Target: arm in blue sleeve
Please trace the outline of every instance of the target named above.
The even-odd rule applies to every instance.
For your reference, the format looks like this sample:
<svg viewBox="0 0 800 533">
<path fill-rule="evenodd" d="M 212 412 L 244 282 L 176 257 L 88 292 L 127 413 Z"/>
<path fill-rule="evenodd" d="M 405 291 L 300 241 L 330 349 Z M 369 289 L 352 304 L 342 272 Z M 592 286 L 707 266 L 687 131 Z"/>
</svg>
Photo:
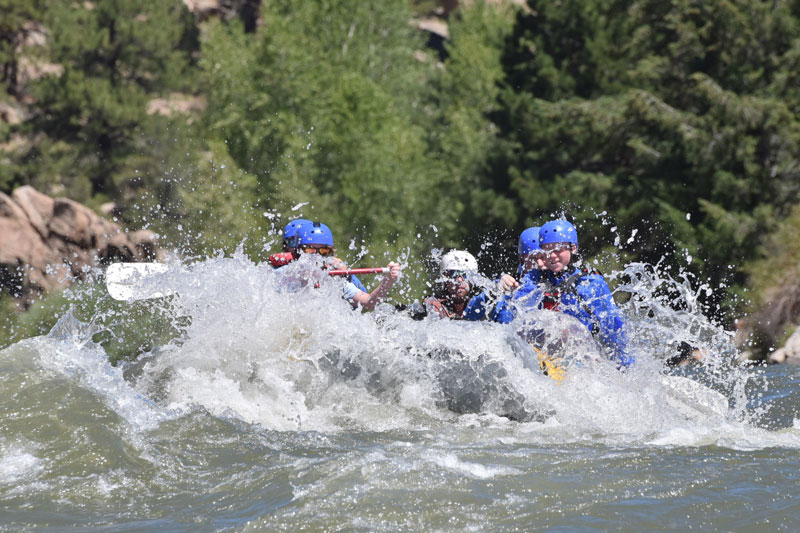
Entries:
<svg viewBox="0 0 800 533">
<path fill-rule="evenodd" d="M 515 307 L 521 310 L 527 310 L 538 309 L 543 297 L 543 290 L 539 283 L 529 281 L 514 292 L 513 298 Z"/>
<path fill-rule="evenodd" d="M 470 321 L 476 321 L 483 320 L 486 316 L 486 305 L 488 296 L 485 291 L 480 294 L 472 298 L 468 303 L 464 311 L 463 318 Z"/>
<path fill-rule="evenodd" d="M 496 304 L 492 305 L 496 296 L 491 296 L 487 291 L 483 291 L 482 293 L 472 298 L 468 304 L 464 314 L 464 319 L 469 320 L 482 320 L 487 318 L 492 321 L 505 324 L 511 322 L 516 316 L 516 311 L 510 294 L 503 295 Z"/>
<path fill-rule="evenodd" d="M 356 275 L 351 275 L 350 278 L 350 282 L 354 284 L 358 289 L 364 292 L 368 293 L 371 291 L 368 291 L 361 281 L 358 279 Z"/>
<path fill-rule="evenodd" d="M 512 322 L 516 317 L 516 310 L 512 301 L 511 295 L 506 294 L 501 297 L 500 301 L 498 301 L 496 305 L 489 314 L 489 318 L 494 321 L 499 323 L 506 324 Z"/>
<path fill-rule="evenodd" d="M 628 342 L 621 313 L 615 302 L 608 286 L 601 276 L 593 275 L 588 278 L 588 283 L 581 283 L 580 290 L 583 302 L 593 317 L 596 326 L 599 341 L 614 353 L 614 357 L 620 367 L 627 367 L 635 363 L 635 358 L 629 353 Z"/>
</svg>

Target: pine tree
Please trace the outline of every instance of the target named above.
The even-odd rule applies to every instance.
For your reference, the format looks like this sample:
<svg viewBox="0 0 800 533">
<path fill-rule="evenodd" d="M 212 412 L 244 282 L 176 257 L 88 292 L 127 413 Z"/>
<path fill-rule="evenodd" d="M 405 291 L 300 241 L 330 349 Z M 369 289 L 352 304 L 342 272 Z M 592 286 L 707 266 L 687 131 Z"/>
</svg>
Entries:
<svg viewBox="0 0 800 533">
<path fill-rule="evenodd" d="M 76 4 L 68 2 L 49 2 L 44 13 L 44 23 L 50 38 L 48 60 L 61 66 L 64 71 L 59 75 L 50 75 L 37 80 L 29 90 L 35 101 L 32 107 L 33 118 L 20 129 L 24 132 L 40 132 L 44 134 L 20 163 L 28 181 L 48 192 L 60 192 L 83 202 L 105 198 L 137 199 L 142 186 L 154 184 L 162 174 L 154 157 L 163 147 L 153 148 L 170 137 L 163 134 L 168 126 L 164 119 L 148 114 L 147 104 L 152 98 L 191 87 L 187 69 L 195 29 L 193 19 L 180 1 L 148 2 L 141 0 L 111 0 L 103 2 Z"/>
<path fill-rule="evenodd" d="M 500 130 L 499 149 L 492 159 L 496 189 L 505 190 L 525 220 L 541 221 L 565 209 L 579 224 L 586 252 L 593 253 L 612 246 L 607 227 L 597 222 L 609 218 L 621 238 L 636 234 L 626 251 L 643 260 L 686 266 L 715 289 L 708 303 L 715 307 L 726 297 L 726 286 L 740 287 L 746 282 L 745 262 L 756 257 L 758 238 L 769 231 L 777 217 L 798 200 L 798 143 L 797 92 L 787 80 L 796 80 L 798 19 L 786 4 L 736 0 L 713 5 L 694 0 L 554 2 L 529 1 L 529 11 L 520 15 L 504 56 L 505 82 L 501 107 L 495 118 Z"/>
<path fill-rule="evenodd" d="M 428 245 L 415 236 L 440 221 L 447 198 L 431 193 L 442 180 L 442 170 L 426 153 L 426 133 L 432 123 L 421 91 L 434 66 L 416 59 L 414 53 L 421 48 L 421 37 L 410 25 L 411 14 L 405 1 L 366 4 L 352 0 L 307 4 L 284 0 L 266 3 L 262 8 L 263 27 L 252 40 L 237 24 L 215 24 L 203 46 L 203 66 L 210 92 L 207 125 L 211 134 L 224 141 L 230 156 L 240 169 L 258 179 L 260 208 L 322 221 L 332 227 L 339 248 L 347 249 L 347 242 L 364 243 L 374 257 L 386 252 L 407 249 L 426 254 Z M 297 204 L 306 207 L 292 211 Z"/>
</svg>

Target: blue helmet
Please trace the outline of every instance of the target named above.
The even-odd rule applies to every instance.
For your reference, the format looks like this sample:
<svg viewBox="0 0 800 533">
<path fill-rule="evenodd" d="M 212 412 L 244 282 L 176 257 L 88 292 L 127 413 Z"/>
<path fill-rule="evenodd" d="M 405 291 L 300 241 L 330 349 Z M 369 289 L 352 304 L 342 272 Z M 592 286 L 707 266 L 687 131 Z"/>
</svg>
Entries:
<svg viewBox="0 0 800 533">
<path fill-rule="evenodd" d="M 306 245 L 320 245 L 334 247 L 334 242 L 332 233 L 328 226 L 319 222 L 313 222 L 298 229 L 297 234 L 296 246 L 298 247 Z"/>
<path fill-rule="evenodd" d="M 518 246 L 518 254 L 520 257 L 524 257 L 531 253 L 541 252 L 539 241 L 539 235 L 540 227 L 529 227 L 520 234 Z"/>
<path fill-rule="evenodd" d="M 288 249 L 292 249 L 296 247 L 296 235 L 299 229 L 307 225 L 313 225 L 312 221 L 305 219 L 296 219 L 289 222 L 285 227 L 283 233 L 283 238 L 284 246 Z"/>
<path fill-rule="evenodd" d="M 577 247 L 578 241 L 577 232 L 574 225 L 563 219 L 546 222 L 539 230 L 539 245 L 544 246 L 545 244 L 554 243 L 565 242 L 573 244 Z"/>
</svg>

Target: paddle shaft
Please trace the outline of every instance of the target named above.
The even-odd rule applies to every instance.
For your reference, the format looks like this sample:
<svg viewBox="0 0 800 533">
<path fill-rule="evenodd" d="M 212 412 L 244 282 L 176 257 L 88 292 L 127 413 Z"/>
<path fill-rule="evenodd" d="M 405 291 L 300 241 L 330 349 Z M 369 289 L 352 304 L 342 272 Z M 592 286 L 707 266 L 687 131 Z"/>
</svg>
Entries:
<svg viewBox="0 0 800 533">
<path fill-rule="evenodd" d="M 365 268 L 343 269 L 331 270 L 326 273 L 331 276 L 340 276 L 359 275 L 380 274 L 384 274 L 389 272 L 389 268 L 385 267 L 375 267 L 373 268 Z"/>
</svg>

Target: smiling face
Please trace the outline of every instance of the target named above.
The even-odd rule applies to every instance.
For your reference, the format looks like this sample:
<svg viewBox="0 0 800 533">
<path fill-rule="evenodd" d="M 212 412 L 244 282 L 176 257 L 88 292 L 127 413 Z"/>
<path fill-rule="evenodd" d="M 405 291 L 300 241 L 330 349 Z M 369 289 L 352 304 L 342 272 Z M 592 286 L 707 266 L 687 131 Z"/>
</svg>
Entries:
<svg viewBox="0 0 800 533">
<path fill-rule="evenodd" d="M 548 243 L 542 247 L 547 254 L 545 262 L 545 267 L 553 273 L 559 273 L 564 271 L 568 266 L 572 259 L 572 254 L 577 250 L 577 246 L 567 242 L 558 242 L 556 243 Z"/>
</svg>

